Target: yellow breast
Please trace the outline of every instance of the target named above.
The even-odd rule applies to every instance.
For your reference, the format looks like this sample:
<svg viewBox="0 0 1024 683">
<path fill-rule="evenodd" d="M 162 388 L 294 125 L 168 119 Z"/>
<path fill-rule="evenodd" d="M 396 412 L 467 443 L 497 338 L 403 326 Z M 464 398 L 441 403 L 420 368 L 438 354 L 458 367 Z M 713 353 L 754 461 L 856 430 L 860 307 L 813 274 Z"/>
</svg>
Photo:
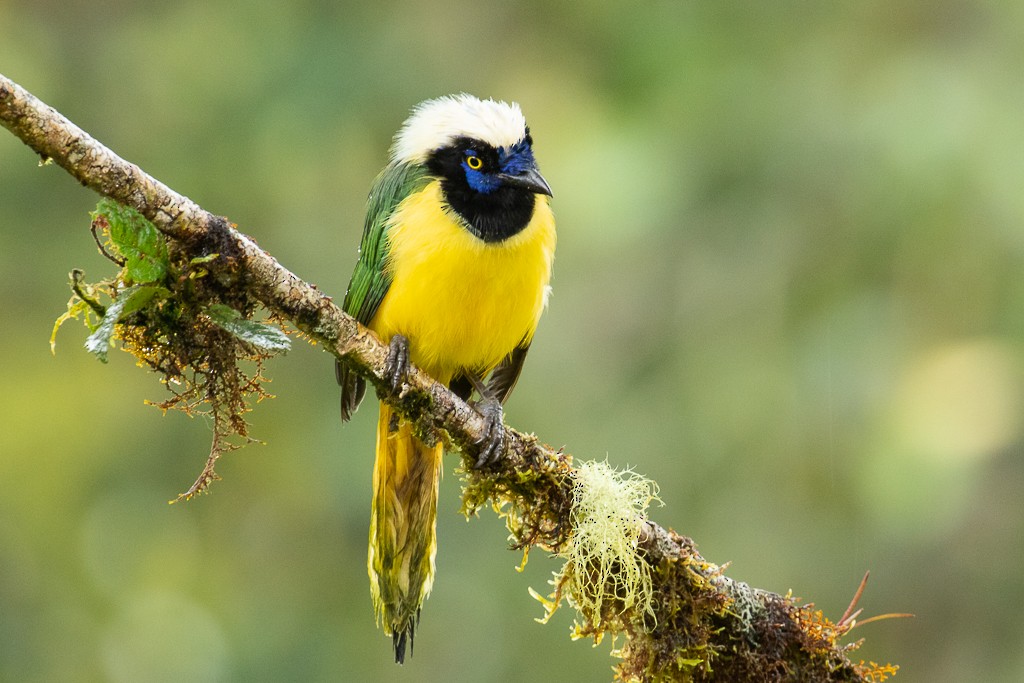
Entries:
<svg viewBox="0 0 1024 683">
<path fill-rule="evenodd" d="M 457 219 L 444 210 L 440 182 L 436 181 L 402 202 L 391 219 L 388 230 L 389 251 L 386 266 L 393 281 L 369 326 L 386 341 L 397 332 L 409 338 L 411 360 L 441 382 L 447 382 L 462 369 L 485 373 L 498 364 L 511 350 L 532 338 L 547 297 L 556 238 L 553 218 L 546 197 L 538 196 L 532 221 L 518 234 L 500 243 L 485 243 L 460 225 Z"/>
</svg>

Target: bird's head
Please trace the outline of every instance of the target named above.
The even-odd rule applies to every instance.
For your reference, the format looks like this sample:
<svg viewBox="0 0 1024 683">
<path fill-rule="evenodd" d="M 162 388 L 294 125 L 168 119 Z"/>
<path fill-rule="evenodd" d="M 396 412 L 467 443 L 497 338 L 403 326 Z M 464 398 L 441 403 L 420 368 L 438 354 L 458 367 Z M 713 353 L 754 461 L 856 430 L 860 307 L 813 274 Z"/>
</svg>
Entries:
<svg viewBox="0 0 1024 683">
<path fill-rule="evenodd" d="M 537 195 L 552 195 L 551 189 L 539 171 L 533 152 L 533 140 L 518 105 L 491 100 L 481 100 L 466 94 L 429 100 L 417 106 L 396 136 L 392 151 L 393 162 L 425 165 L 431 175 L 439 177 L 446 204 L 460 216 L 468 229 L 485 242 L 499 242 L 519 232 L 530 222 Z"/>
</svg>

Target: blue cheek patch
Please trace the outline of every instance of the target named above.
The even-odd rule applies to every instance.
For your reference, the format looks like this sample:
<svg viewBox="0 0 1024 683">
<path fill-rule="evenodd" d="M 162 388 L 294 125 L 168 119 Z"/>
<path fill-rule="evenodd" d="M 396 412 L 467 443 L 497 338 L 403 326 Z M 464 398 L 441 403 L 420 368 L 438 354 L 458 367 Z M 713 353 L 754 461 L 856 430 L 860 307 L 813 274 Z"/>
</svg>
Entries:
<svg viewBox="0 0 1024 683">
<path fill-rule="evenodd" d="M 467 181 L 470 187 L 477 192 L 484 194 L 490 193 L 498 189 L 501 185 L 501 180 L 492 175 L 484 173 L 470 168 L 464 161 L 462 164 L 465 172 Z"/>
<path fill-rule="evenodd" d="M 535 159 L 530 144 L 525 140 L 510 147 L 499 149 L 499 164 L 501 172 L 510 175 L 519 175 L 536 167 Z M 501 187 L 502 181 L 493 174 L 486 173 L 470 168 L 464 160 L 462 164 L 468 184 L 473 190 L 482 194 L 490 194 Z M 475 151 L 469 150 L 468 154 L 475 155 Z"/>
</svg>

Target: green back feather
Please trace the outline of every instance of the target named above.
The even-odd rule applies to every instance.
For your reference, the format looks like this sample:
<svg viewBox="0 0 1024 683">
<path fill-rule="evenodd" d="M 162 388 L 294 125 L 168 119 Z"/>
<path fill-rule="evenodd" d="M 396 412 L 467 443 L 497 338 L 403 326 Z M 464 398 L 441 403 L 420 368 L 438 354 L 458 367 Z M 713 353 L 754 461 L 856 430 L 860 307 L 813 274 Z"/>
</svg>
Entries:
<svg viewBox="0 0 1024 683">
<path fill-rule="evenodd" d="M 405 198 L 422 189 L 430 180 L 424 165 L 392 162 L 379 174 L 370 193 L 358 261 L 346 294 L 343 309 L 364 324 L 369 324 L 390 285 L 390 277 L 385 269 L 388 246 L 386 236 L 386 231 L 390 217 Z"/>
<path fill-rule="evenodd" d="M 391 283 L 386 267 L 388 244 L 386 234 L 390 218 L 404 199 L 425 187 L 430 178 L 424 165 L 392 162 L 388 164 L 376 179 L 370 193 L 358 260 L 343 303 L 343 309 L 366 326 L 373 318 Z M 356 410 L 365 392 L 365 381 L 340 360 L 336 364 L 337 379 L 341 387 L 341 416 L 346 422 Z"/>
</svg>

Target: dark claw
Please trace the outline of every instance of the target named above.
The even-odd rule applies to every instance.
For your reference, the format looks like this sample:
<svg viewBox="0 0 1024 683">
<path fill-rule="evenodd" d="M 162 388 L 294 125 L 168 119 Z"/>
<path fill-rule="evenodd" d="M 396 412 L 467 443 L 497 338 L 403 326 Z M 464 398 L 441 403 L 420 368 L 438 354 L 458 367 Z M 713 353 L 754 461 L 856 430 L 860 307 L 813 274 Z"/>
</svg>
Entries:
<svg viewBox="0 0 1024 683">
<path fill-rule="evenodd" d="M 386 375 L 390 382 L 392 390 L 396 392 L 401 388 L 409 369 L 409 343 L 407 338 L 399 334 L 395 334 L 390 338 L 386 370 Z"/>
<path fill-rule="evenodd" d="M 486 397 L 477 402 L 474 406 L 485 419 L 487 426 L 484 437 L 478 442 L 481 446 L 474 468 L 479 469 L 497 464 L 500 460 L 504 452 L 505 440 L 505 432 L 503 422 L 503 410 L 500 402 L 494 398 Z"/>
</svg>

